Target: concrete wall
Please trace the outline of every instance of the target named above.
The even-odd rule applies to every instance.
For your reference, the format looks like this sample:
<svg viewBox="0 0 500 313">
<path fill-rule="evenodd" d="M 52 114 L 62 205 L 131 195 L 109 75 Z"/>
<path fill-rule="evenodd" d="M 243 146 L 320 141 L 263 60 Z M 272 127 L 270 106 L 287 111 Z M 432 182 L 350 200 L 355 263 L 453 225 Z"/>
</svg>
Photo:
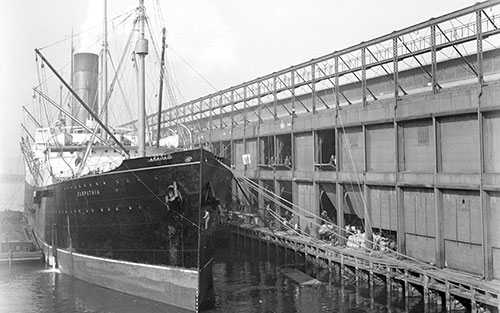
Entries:
<svg viewBox="0 0 500 313">
<path fill-rule="evenodd" d="M 491 239 L 492 255 L 492 267 L 493 277 L 496 279 L 500 279 L 500 192 L 493 192 L 489 194 L 489 199 L 488 203 L 489 209 L 489 213 L 488 226 L 490 230 L 489 234 Z"/>
<path fill-rule="evenodd" d="M 425 172 L 429 173 L 434 171 L 434 142 L 434 133 L 432 125 L 432 119 L 428 118 L 414 121 L 403 122 L 399 123 L 399 145 L 402 150 L 399 155 L 399 170 L 405 172 Z"/>
<path fill-rule="evenodd" d="M 478 126 L 477 115 L 473 114 L 452 116 L 439 119 L 440 143 L 439 149 L 440 153 L 440 172 L 451 173 L 473 173 L 478 172 L 479 164 L 479 155 Z"/>
<path fill-rule="evenodd" d="M 372 224 L 372 227 L 381 229 L 397 231 L 398 215 L 396 203 L 396 193 L 394 187 L 378 186 L 371 186 L 369 189 L 368 207 L 370 208 Z"/>
<path fill-rule="evenodd" d="M 500 173 L 500 112 L 489 112 L 484 115 L 483 129 L 484 127 L 484 135 L 485 155 L 484 159 L 485 165 L 485 172 L 490 173 Z"/>
<path fill-rule="evenodd" d="M 315 225 L 314 227 L 315 216 L 319 215 L 318 209 L 312 209 L 316 207 L 315 203 L 317 202 L 314 187 L 312 183 L 306 183 L 300 182 L 295 185 L 297 185 L 297 192 L 293 198 L 298 200 L 293 203 L 296 203 L 299 207 L 304 208 L 309 208 L 308 213 L 300 213 L 300 225 L 301 229 L 310 234 L 317 235 L 317 230 Z"/>
<path fill-rule="evenodd" d="M 476 84 L 443 89 L 435 94 L 428 91 L 402 97 L 397 102 L 393 99 L 385 99 L 369 103 L 365 106 L 358 104 L 344 106 L 338 113 L 334 109 L 324 110 L 319 114 L 303 114 L 296 117 L 285 117 L 262 123 L 251 132 L 240 130 L 233 132 L 233 152 L 241 151 L 240 142 L 246 133 L 247 153 L 263 154 L 263 147 L 255 141 L 283 134 L 292 134 L 293 166 L 291 170 L 264 168 L 244 172 L 248 177 L 272 185 L 287 181 L 293 183 L 293 199 L 296 204 L 308 210 L 312 219 L 319 214 L 319 185 L 335 186 L 337 201 L 335 205 L 341 207 L 347 218 L 366 218 L 363 198 L 374 230 L 381 229 L 397 231 L 399 252 L 436 265 L 484 275 L 488 278 L 500 277 L 500 246 L 498 230 L 500 226 L 500 161 L 500 80 L 481 87 Z M 314 165 L 319 130 L 336 136 L 337 168 L 326 170 Z M 212 141 L 227 140 L 222 136 L 216 137 L 213 132 Z M 301 219 L 302 230 L 310 223 Z M 482 219 L 489 222 L 483 227 Z M 483 163 L 484 173 L 479 172 Z"/>
<path fill-rule="evenodd" d="M 313 136 L 312 132 L 308 132 L 304 133 L 299 133 L 294 135 L 294 169 L 297 171 L 312 171 L 314 162 L 314 145 Z"/>
<path fill-rule="evenodd" d="M 358 127 L 353 127 L 349 128 L 345 128 L 339 131 L 339 161 L 341 171 L 354 171 L 359 172 L 364 170 L 364 138 L 362 128 Z"/>
<path fill-rule="evenodd" d="M 255 170 L 257 169 L 258 159 L 258 149 L 257 140 L 256 138 L 252 138 L 246 141 L 246 153 L 250 155 L 251 160 L 251 164 L 247 165 L 247 169 L 251 170 Z"/>
<path fill-rule="evenodd" d="M 434 198 L 434 194 L 433 189 L 425 188 L 405 188 L 403 191 L 404 223 L 406 247 L 406 251 L 409 256 L 432 263 L 436 263 L 436 221 Z"/>
<path fill-rule="evenodd" d="M 479 194 L 477 191 L 459 190 L 443 190 L 443 227 L 443 236 L 445 247 L 445 266 L 456 269 L 478 274 L 482 274 L 483 268 L 482 243 L 482 229 L 481 208 L 479 202 Z"/>
<path fill-rule="evenodd" d="M 245 152 L 245 148 L 243 140 L 233 141 L 233 160 L 232 164 L 236 165 L 235 166 L 235 169 L 240 171 L 244 170 L 244 168 L 242 156 Z"/>
<path fill-rule="evenodd" d="M 377 125 L 373 125 L 367 126 L 366 131 L 367 162 L 367 170 L 377 172 L 390 172 L 395 170 L 395 152 L 394 129 L 394 124 L 379 124 Z"/>
</svg>

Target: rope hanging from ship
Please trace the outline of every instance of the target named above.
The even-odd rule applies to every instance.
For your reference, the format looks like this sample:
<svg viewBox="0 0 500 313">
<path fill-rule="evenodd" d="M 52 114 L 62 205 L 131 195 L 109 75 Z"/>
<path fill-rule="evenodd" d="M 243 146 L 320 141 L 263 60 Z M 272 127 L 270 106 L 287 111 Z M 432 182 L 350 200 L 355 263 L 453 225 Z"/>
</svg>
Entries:
<svg viewBox="0 0 500 313">
<path fill-rule="evenodd" d="M 302 208 L 261 186 L 257 183 L 248 178 L 227 166 L 223 165 L 233 173 L 235 180 L 239 181 L 240 186 L 245 184 L 251 187 L 266 200 L 272 203 L 276 206 L 286 210 L 293 214 L 304 217 L 306 212 L 311 218 L 312 215 L 314 225 L 319 227 L 322 225 L 315 221 L 318 221 L 325 223 L 331 223 L 331 222 Z M 378 242 L 371 241 L 371 247 L 363 247 L 366 252 L 378 259 L 398 263 L 403 267 L 415 269 L 425 272 L 433 276 L 439 276 L 441 272 L 446 275 L 444 270 L 433 265 L 417 259 L 397 251 L 390 251 L 390 254 L 382 253 L 374 248 L 380 247 Z M 287 232 L 304 239 L 312 243 L 320 245 L 324 245 L 325 241 L 316 238 L 302 231 L 297 229 L 284 218 L 280 216 L 270 208 L 266 206 L 266 212 L 270 214 L 277 222 L 287 230 Z M 335 236 L 344 240 L 349 240 L 348 236 L 356 234 L 348 230 L 340 229 L 338 225 L 330 224 L 337 230 Z M 254 212 L 258 217 L 271 232 L 276 235 L 275 231 L 264 219 L 258 211 L 252 208 Z M 346 249 L 340 246 L 330 245 L 329 249 L 346 252 Z M 404 262 L 405 259 L 415 262 L 417 264 L 409 264 Z M 246 192 L 252 196 L 256 196 L 247 190 Z M 342 235 L 344 232 L 346 236 Z"/>
</svg>

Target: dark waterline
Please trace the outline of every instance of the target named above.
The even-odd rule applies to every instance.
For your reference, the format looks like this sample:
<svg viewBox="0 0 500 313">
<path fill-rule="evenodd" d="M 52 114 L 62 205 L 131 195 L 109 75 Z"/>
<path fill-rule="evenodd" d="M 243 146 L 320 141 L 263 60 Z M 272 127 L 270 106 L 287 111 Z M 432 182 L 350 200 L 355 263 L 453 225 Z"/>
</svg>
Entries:
<svg viewBox="0 0 500 313">
<path fill-rule="evenodd" d="M 239 241 L 237 250 L 235 241 L 219 241 L 214 266 L 214 286 L 215 292 L 214 307 L 205 312 L 341 312 L 348 313 L 371 312 L 417 312 L 436 313 L 442 311 L 438 305 L 425 307 L 419 296 L 405 303 L 404 298 L 396 291 L 388 296 L 382 283 L 370 289 L 366 282 L 356 280 L 352 277 L 339 278 L 338 273 L 329 274 L 328 270 L 317 269 L 310 263 L 305 268 L 308 274 L 326 282 L 318 287 L 301 286 L 281 273 L 280 269 L 285 261 L 283 254 L 278 255 L 279 264 L 276 263 L 276 252 L 272 249 L 268 256 L 265 249 L 258 249 L 258 245 L 243 248 Z M 78 312 L 82 313 L 95 312 L 123 313 L 142 312 L 187 312 L 177 308 L 95 286 L 59 273 L 39 262 L 14 264 L 10 271 L 7 264 L 0 264 L 0 312 Z"/>
</svg>

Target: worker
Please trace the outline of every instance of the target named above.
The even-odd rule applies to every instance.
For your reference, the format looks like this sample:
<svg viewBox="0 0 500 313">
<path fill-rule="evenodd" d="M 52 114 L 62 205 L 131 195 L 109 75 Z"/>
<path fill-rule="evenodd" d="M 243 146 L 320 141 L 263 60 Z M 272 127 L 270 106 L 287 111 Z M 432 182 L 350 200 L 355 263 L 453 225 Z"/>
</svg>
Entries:
<svg viewBox="0 0 500 313">
<path fill-rule="evenodd" d="M 326 210 L 323 210 L 321 213 L 320 218 L 321 216 L 322 222 L 323 223 L 330 223 L 332 222 L 328 216 L 328 214 Z"/>
<path fill-rule="evenodd" d="M 208 210 L 209 209 L 205 209 L 204 216 L 203 215 L 204 225 L 204 229 L 207 230 L 209 225 L 210 218 L 210 214 Z"/>
</svg>

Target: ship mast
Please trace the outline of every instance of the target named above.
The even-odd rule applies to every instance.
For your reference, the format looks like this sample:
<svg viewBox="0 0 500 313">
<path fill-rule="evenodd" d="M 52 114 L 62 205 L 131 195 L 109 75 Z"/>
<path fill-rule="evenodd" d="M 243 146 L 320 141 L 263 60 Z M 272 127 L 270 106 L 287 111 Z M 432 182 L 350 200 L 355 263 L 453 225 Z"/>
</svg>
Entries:
<svg viewBox="0 0 500 313">
<path fill-rule="evenodd" d="M 109 128 L 108 115 L 107 99 L 108 95 L 108 75 L 107 62 L 108 52 L 107 29 L 107 0 L 104 0 L 104 17 L 103 40 L 103 44 L 102 67 L 102 95 L 101 99 L 104 112 L 104 124 Z M 107 140 L 107 133 L 105 133 L 104 136 Z"/>
<path fill-rule="evenodd" d="M 166 37 L 165 39 L 166 30 L 164 27 L 162 30 L 162 47 L 160 69 L 160 74 L 159 95 L 158 111 L 157 132 L 157 139 L 156 146 L 160 148 L 161 123 L 162 100 L 163 88 L 164 66 L 165 60 L 164 62 L 166 43 L 165 44 Z"/>
<path fill-rule="evenodd" d="M 75 51 L 74 44 L 74 38 L 73 27 L 71 30 L 71 49 L 70 54 L 71 52 L 70 61 L 71 74 L 70 77 L 70 85 L 73 89 L 74 87 L 74 55 Z M 74 98 L 70 96 L 68 106 L 70 111 L 72 111 Z M 67 126 L 71 127 L 70 128 L 70 132 L 73 132 L 73 121 L 74 120 L 70 119 L 67 122 Z"/>
<path fill-rule="evenodd" d="M 145 13 L 144 0 L 139 0 L 139 13 L 138 17 L 139 27 L 139 38 L 136 44 L 135 52 L 138 56 L 138 62 L 137 60 L 138 70 L 138 105 L 139 109 L 138 120 L 138 150 L 139 156 L 146 157 L 145 136 L 145 64 L 145 58 L 148 53 L 148 41 L 144 35 Z"/>
</svg>

